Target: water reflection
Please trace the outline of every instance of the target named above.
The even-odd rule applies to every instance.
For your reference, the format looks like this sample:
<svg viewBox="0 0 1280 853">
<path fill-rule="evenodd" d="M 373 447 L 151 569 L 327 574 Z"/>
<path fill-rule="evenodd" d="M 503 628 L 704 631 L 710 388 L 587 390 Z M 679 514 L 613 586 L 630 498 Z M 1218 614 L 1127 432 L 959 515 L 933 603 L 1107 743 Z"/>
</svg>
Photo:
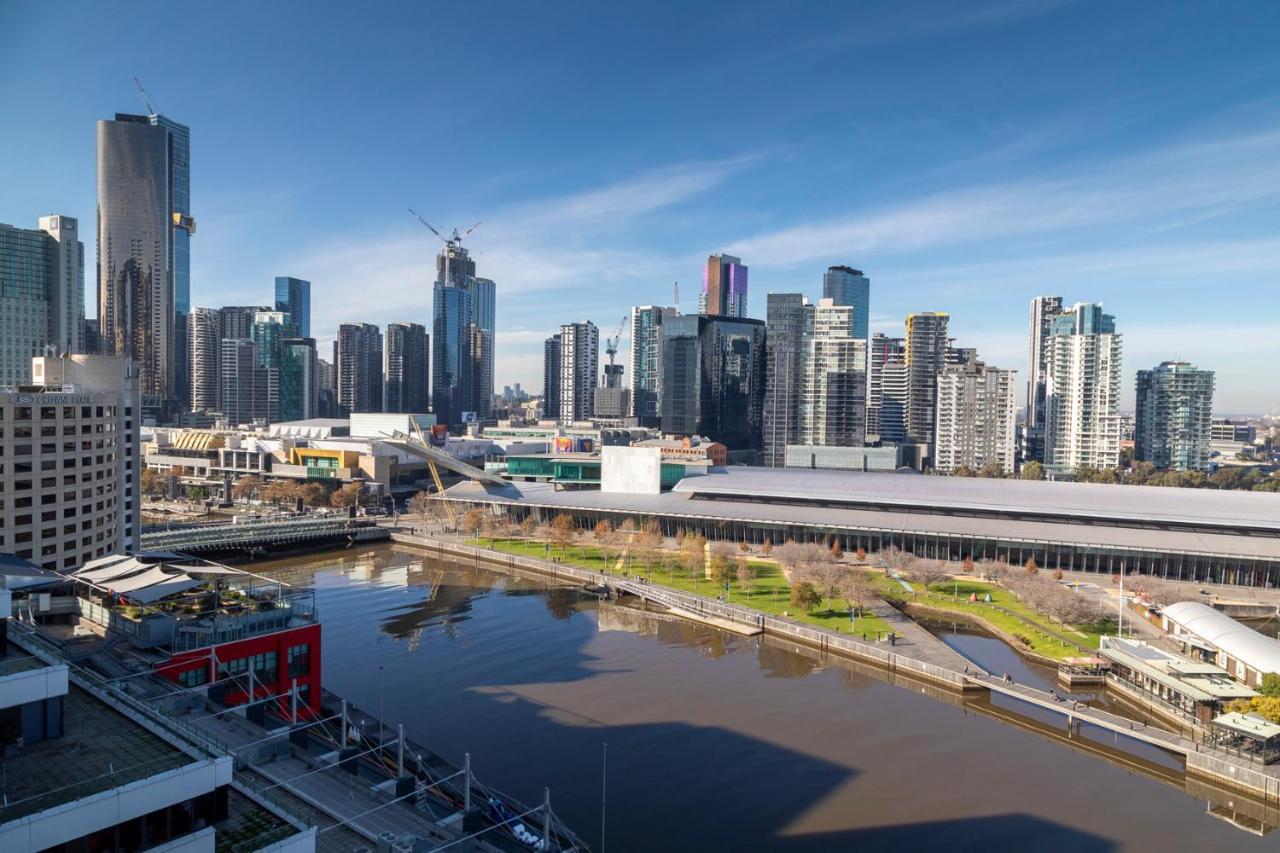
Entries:
<svg viewBox="0 0 1280 853">
<path fill-rule="evenodd" d="M 558 812 L 583 835 L 598 843 L 600 744 L 609 741 L 609 849 L 919 849 L 1210 849 L 1263 843 L 1218 818 L 1225 814 L 1268 828 L 1276 823 L 1272 810 L 1198 783 L 1193 789 L 1177 768 L 1097 737 L 1071 737 L 1060 721 L 902 681 L 866 666 L 770 637 L 742 638 L 662 614 L 605 602 L 576 591 L 473 567 L 441 564 L 418 554 L 385 547 L 254 567 L 316 588 L 323 625 L 326 685 L 366 707 L 377 707 L 384 689 L 387 719 L 456 761 L 468 750 L 484 779 L 533 800 L 550 784 Z"/>
</svg>

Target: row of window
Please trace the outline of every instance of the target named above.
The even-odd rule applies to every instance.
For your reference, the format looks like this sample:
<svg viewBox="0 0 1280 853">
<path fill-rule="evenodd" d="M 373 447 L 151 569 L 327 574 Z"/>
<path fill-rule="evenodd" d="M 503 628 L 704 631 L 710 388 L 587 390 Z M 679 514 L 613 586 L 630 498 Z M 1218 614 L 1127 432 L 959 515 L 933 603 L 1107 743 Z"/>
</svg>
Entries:
<svg viewBox="0 0 1280 853">
<path fill-rule="evenodd" d="M 76 406 L 64 406 L 60 407 L 52 406 L 41 406 L 39 410 L 39 420 L 54 420 L 60 416 L 65 419 L 76 418 Z M 79 418 L 93 418 L 116 417 L 116 409 L 115 405 L 101 406 L 91 406 L 85 405 L 79 407 Z M 29 406 L 14 406 L 13 411 L 13 421 L 32 421 L 35 409 Z M 131 413 L 127 408 L 126 413 Z"/>
</svg>

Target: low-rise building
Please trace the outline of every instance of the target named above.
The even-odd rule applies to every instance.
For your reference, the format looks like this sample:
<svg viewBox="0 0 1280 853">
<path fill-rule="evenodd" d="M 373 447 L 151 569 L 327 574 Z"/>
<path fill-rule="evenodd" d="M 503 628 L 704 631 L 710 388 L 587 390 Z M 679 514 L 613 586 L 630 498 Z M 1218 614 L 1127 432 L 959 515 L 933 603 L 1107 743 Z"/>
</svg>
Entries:
<svg viewBox="0 0 1280 853">
<path fill-rule="evenodd" d="M 1232 679 L 1228 672 L 1215 664 L 1187 659 L 1144 642 L 1111 636 L 1103 636 L 1098 655 L 1111 663 L 1107 681 L 1139 701 L 1153 705 L 1167 716 L 1207 726 L 1221 713 L 1224 705 L 1232 700 L 1253 698 L 1257 692 Z"/>
<path fill-rule="evenodd" d="M 1269 673 L 1280 673 L 1280 640 L 1262 634 L 1206 604 L 1187 601 L 1165 606 L 1161 612 L 1162 626 L 1167 633 L 1180 642 L 1188 653 L 1201 659 L 1212 661 L 1241 683 L 1253 687 L 1261 687 L 1263 676 Z"/>
</svg>

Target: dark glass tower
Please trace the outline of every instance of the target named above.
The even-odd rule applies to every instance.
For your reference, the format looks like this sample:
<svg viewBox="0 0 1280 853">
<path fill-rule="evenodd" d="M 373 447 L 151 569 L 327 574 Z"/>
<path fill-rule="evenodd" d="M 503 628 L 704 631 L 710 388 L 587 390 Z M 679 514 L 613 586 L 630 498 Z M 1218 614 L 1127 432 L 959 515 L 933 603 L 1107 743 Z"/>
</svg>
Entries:
<svg viewBox="0 0 1280 853">
<path fill-rule="evenodd" d="M 762 417 L 766 375 L 765 340 L 765 323 L 758 320 L 699 315 L 689 315 L 663 320 L 661 427 L 664 433 L 707 436 L 726 445 L 731 450 L 759 450 L 762 445 Z"/>
<path fill-rule="evenodd" d="M 196 229 L 190 206 L 190 136 L 188 127 L 161 115 L 144 116 L 117 114 L 114 121 L 99 121 L 97 126 L 98 266 L 98 300 L 103 350 L 108 354 L 123 355 L 139 362 L 141 393 L 167 401 L 169 410 L 190 404 L 187 329 L 190 306 L 190 237 Z"/>
<path fill-rule="evenodd" d="M 275 278 L 275 310 L 289 314 L 293 326 L 298 337 L 310 337 L 310 281 L 281 276 Z"/>
</svg>

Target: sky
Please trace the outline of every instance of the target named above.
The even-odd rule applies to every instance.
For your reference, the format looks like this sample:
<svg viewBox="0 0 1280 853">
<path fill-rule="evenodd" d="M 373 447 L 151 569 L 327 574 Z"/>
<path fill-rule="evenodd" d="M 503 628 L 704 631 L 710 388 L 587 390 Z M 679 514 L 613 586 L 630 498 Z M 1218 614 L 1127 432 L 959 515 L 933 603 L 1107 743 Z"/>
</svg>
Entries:
<svg viewBox="0 0 1280 853">
<path fill-rule="evenodd" d="M 671 304 L 676 281 L 683 311 L 694 312 L 706 255 L 726 250 L 750 266 L 750 314 L 763 319 L 767 292 L 801 292 L 817 300 L 826 266 L 849 263 L 871 276 L 871 330 L 899 334 L 908 311 L 947 311 L 957 343 L 1026 378 L 1028 301 L 1041 293 L 1103 303 L 1124 336 L 1123 406 L 1131 407 L 1135 371 L 1177 357 L 1217 371 L 1216 411 L 1280 414 L 1280 50 L 1280 5 L 1270 2 L 1192 3 L 975 0 L 971 2 L 707 3 L 45 3 L 0 1 L 0 221 L 32 228 L 48 212 L 95 222 L 95 120 L 144 111 L 132 78 L 138 76 L 159 111 L 191 126 L 192 206 L 199 227 L 192 241 L 192 305 L 270 304 L 274 276 L 293 275 L 312 281 L 312 332 L 325 352 L 339 322 L 430 321 L 436 238 L 407 212 L 412 207 L 444 229 L 483 222 L 467 240 L 480 274 L 497 281 L 496 383 L 540 390 L 542 341 L 562 323 L 590 319 L 610 336 L 633 304 Z M 95 302 L 94 245 L 87 243 L 87 301 Z"/>
</svg>

